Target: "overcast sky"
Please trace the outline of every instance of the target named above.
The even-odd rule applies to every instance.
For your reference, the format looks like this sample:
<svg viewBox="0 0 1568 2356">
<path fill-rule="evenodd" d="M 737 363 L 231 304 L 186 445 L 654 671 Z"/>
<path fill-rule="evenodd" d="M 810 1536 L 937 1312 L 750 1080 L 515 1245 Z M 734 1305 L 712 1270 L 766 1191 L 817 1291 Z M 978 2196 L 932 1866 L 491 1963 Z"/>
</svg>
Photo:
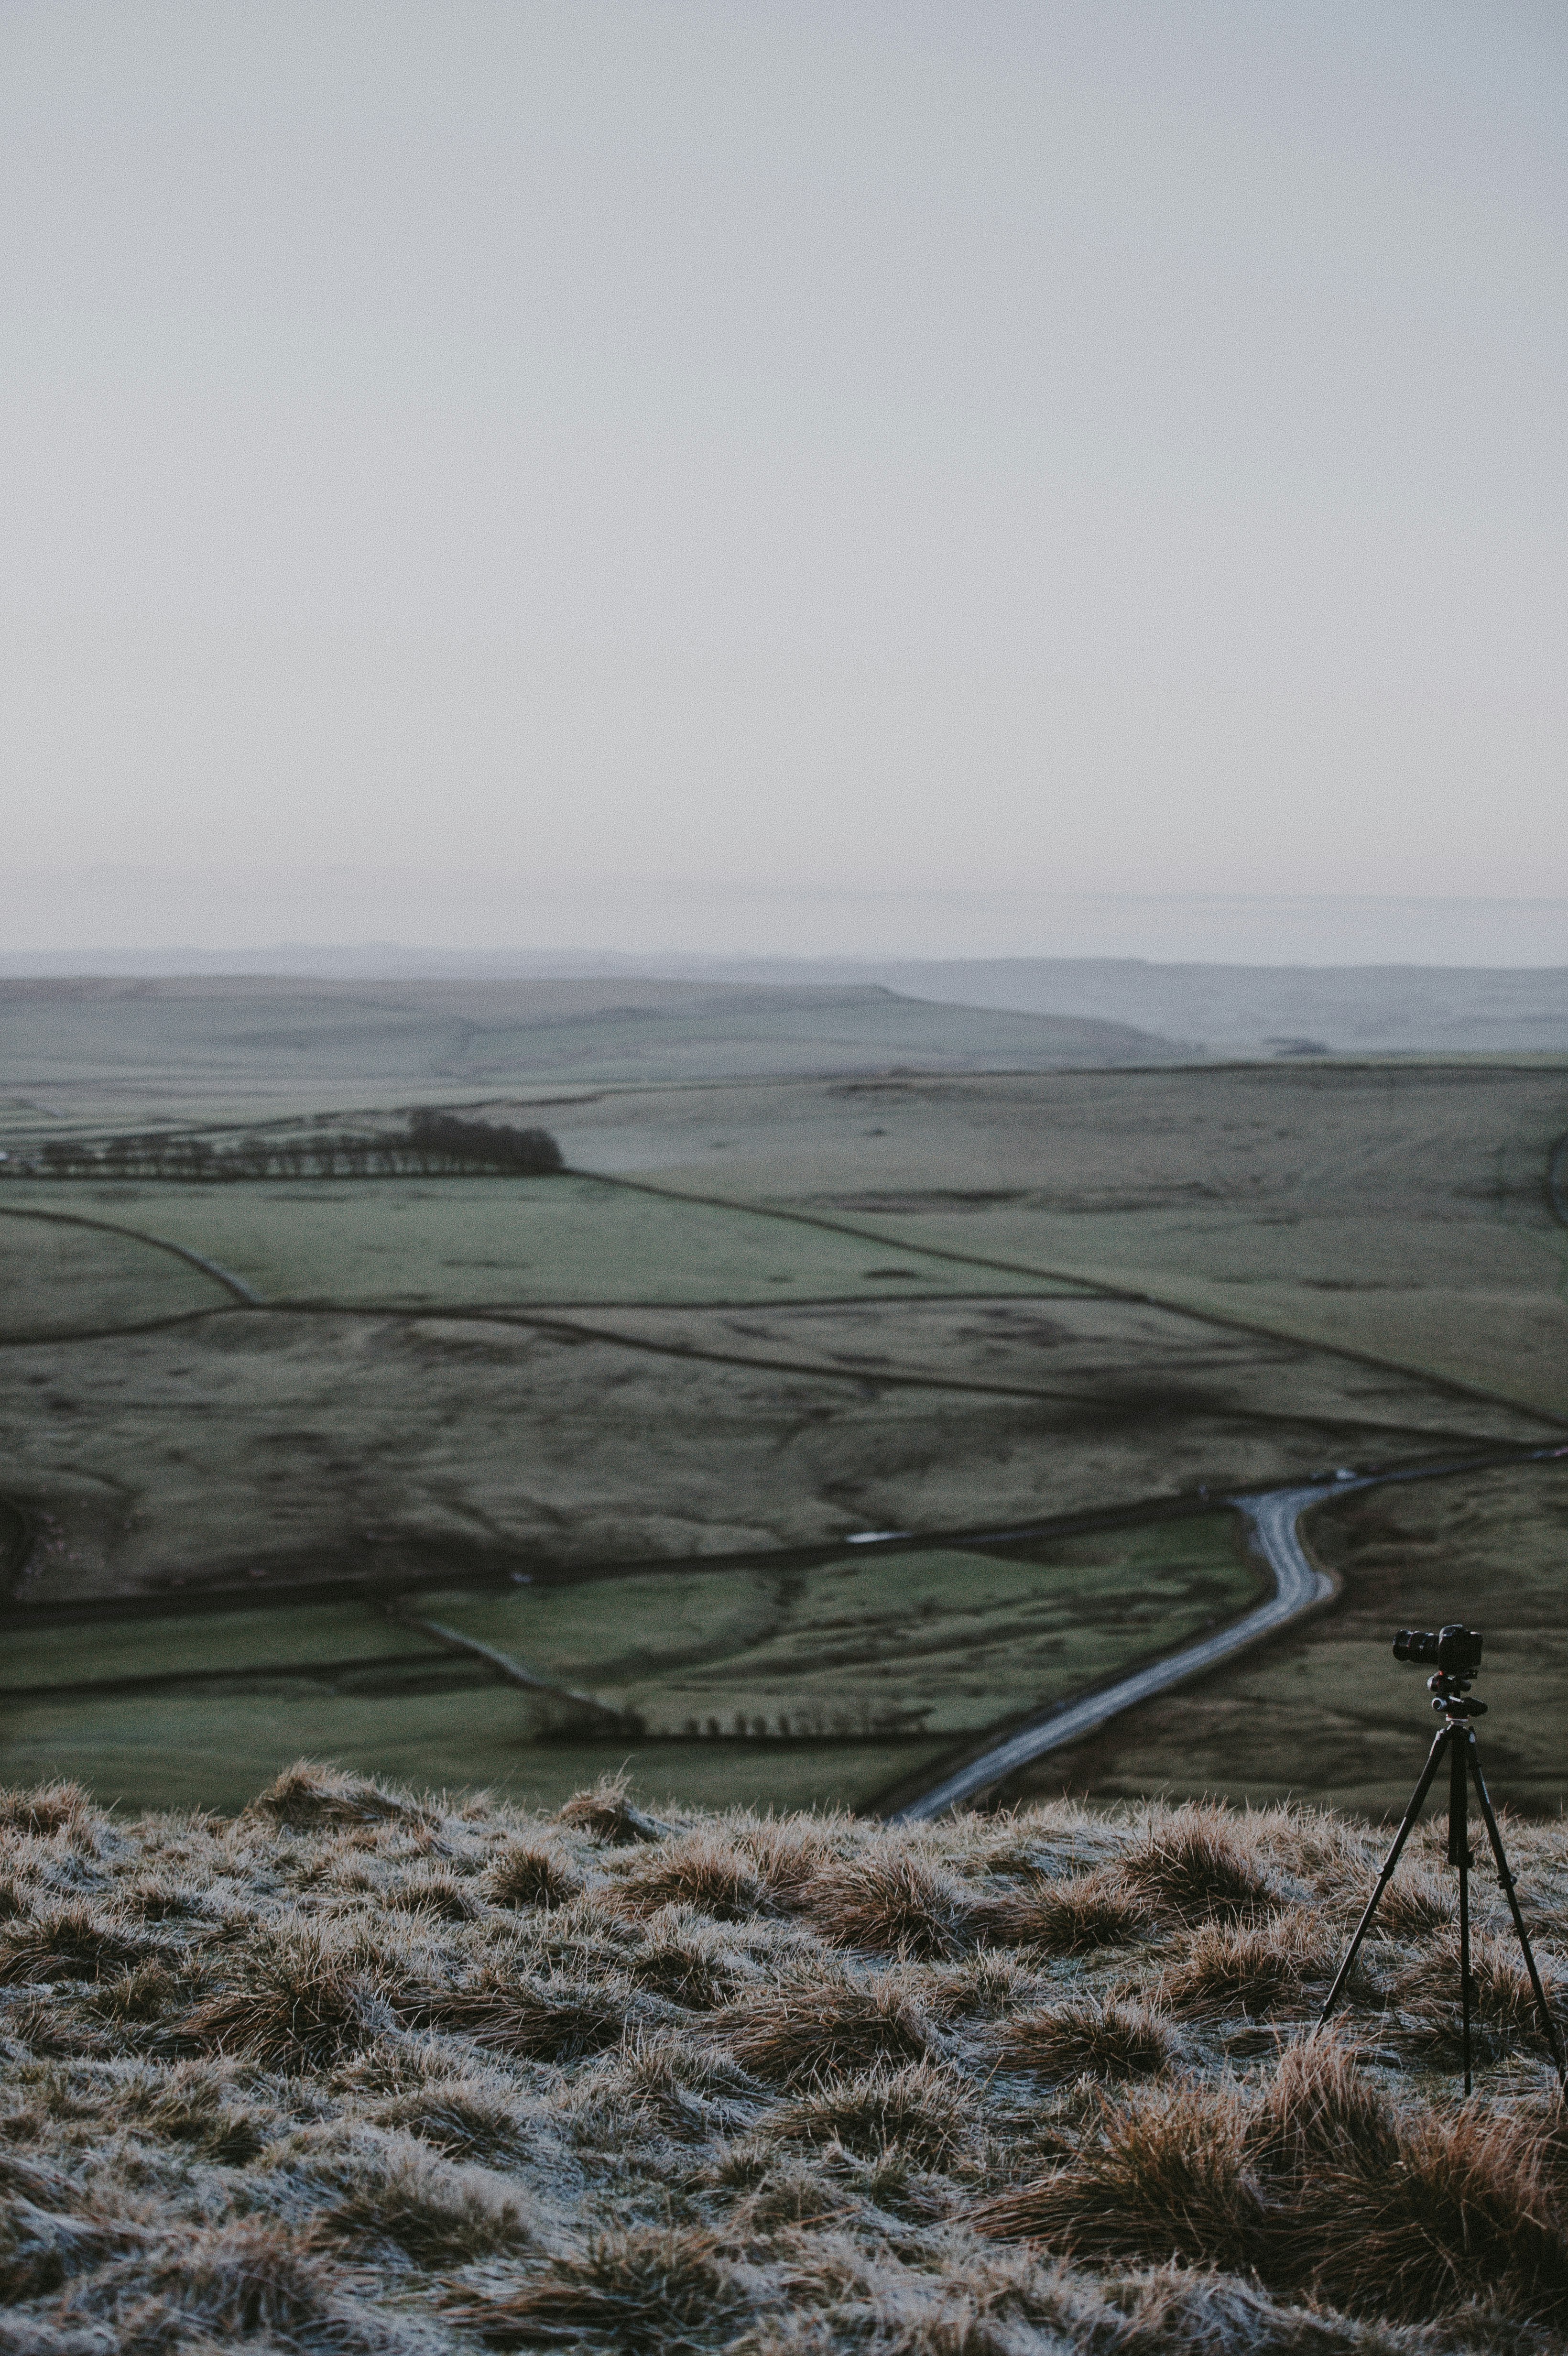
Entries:
<svg viewBox="0 0 1568 2356">
<path fill-rule="evenodd" d="M 757 947 L 756 907 L 912 896 L 908 948 L 929 945 L 932 896 L 1159 894 L 1541 898 L 1568 875 L 1568 17 L 1558 0 L 949 0 L 949 5 L 482 0 L 0 0 L 0 628 L 12 946 L 203 935 L 213 944 L 334 932 L 316 877 L 346 876 L 337 938 L 419 937 L 421 878 L 432 876 L 426 938 L 517 946 L 554 894 L 578 938 L 663 922 L 667 946 Z"/>
</svg>

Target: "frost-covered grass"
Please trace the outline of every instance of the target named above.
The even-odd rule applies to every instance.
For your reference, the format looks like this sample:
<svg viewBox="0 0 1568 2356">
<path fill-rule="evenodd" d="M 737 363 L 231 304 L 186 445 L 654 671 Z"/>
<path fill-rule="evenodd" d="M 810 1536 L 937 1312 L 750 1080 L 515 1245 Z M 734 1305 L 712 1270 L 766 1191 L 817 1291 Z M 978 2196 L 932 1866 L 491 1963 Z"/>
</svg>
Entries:
<svg viewBox="0 0 1568 2356">
<path fill-rule="evenodd" d="M 302 1764 L 235 1816 L 106 1816 L 69 1785 L 0 1795 L 0 2351 L 64 2356 L 130 2351 L 569 2349 L 769 2356 L 1026 2356 L 1458 2351 L 1568 2348 L 1568 2128 L 1531 2024 L 1516 1956 L 1488 1906 L 1477 1954 L 1483 2094 L 1456 2102 L 1451 1898 L 1427 1843 L 1335 2034 L 1309 2027 L 1379 1846 L 1365 1827 L 1309 1811 L 1143 1806 L 1113 1819 L 1066 1805 L 900 1829 L 839 1816 L 655 1815 L 612 1783 L 539 1817 L 486 1800 L 425 1800 L 329 1769 Z M 1568 1830 L 1511 1827 L 1552 1986 L 1568 1934 Z"/>
</svg>

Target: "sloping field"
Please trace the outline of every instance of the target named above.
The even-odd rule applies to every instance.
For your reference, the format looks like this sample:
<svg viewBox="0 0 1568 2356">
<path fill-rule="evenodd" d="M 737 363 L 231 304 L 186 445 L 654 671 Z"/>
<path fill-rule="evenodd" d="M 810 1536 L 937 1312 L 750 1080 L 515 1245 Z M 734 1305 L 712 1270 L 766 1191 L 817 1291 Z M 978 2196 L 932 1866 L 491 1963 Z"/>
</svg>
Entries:
<svg viewBox="0 0 1568 2356">
<path fill-rule="evenodd" d="M 1568 1128 L 1568 1067 L 1458 1065 L 1262 1066 L 1189 1070 L 880 1081 L 608 1101 L 574 1109 L 561 1134 L 577 1166 L 634 1173 L 646 1183 L 815 1210 L 891 1239 L 933 1246 L 992 1263 L 1120 1285 L 1176 1305 L 1380 1358 L 1568 1421 L 1568 1230 L 1553 1214 L 1545 1177 L 1553 1143 Z"/>
<path fill-rule="evenodd" d="M 563 2346 L 594 2356 L 1561 2356 L 1568 2318 L 1568 2181 L 1560 2105 L 1496 1890 L 1477 1879 L 1478 2094 L 1453 2100 L 1457 2025 L 1450 1890 L 1430 1831 L 1352 1987 L 1341 2035 L 1314 2037 L 1309 2025 L 1373 1871 L 1373 1841 L 1335 1817 L 1149 1807 L 1112 1822 L 1064 1807 L 897 1832 L 831 1817 L 646 1813 L 612 1785 L 541 1818 L 488 1801 L 425 1800 L 306 1768 L 282 1777 L 233 1820 L 105 1817 L 62 1787 L 0 1801 L 9 1912 L 0 1930 L 8 2204 L 0 2271 L 13 2344 L 43 2356 L 245 2346 L 418 2356 Z M 1568 1930 L 1568 1844 L 1554 1827 L 1515 1837 L 1550 1986 L 1560 1997 Z"/>
<path fill-rule="evenodd" d="M 16 1216 L 9 1194 L 0 1205 L 0 1340 L 31 1339 L 133 1327 L 230 1303 L 233 1296 L 220 1281 L 154 1240 L 90 1223 L 91 1206 L 82 1204 L 87 1218 L 61 1213 L 57 1189 L 40 1216 Z"/>
<path fill-rule="evenodd" d="M 356 1576 L 379 1581 L 830 1544 L 859 1529 L 975 1530 L 1292 1477 L 1315 1463 L 1423 1458 L 1484 1434 L 1499 1440 L 1540 1439 L 1532 1419 L 1445 1398 L 1423 1384 L 1318 1360 L 1297 1345 L 1236 1335 L 1121 1303 L 984 1300 L 889 1306 L 869 1328 L 861 1311 L 678 1312 L 673 1332 L 645 1309 L 618 1332 L 619 1312 L 479 1318 L 226 1310 L 165 1331 L 0 1349 L 0 1434 L 5 1488 L 49 1535 L 35 1550 L 26 1592 L 46 1600 L 246 1580 Z"/>
<path fill-rule="evenodd" d="M 547 1303 L 765 1301 L 877 1295 L 893 1286 L 922 1293 L 970 1293 L 977 1289 L 972 1269 L 807 1223 L 762 1219 L 743 1209 L 681 1204 L 567 1175 L 540 1179 L 489 1175 L 471 1178 L 209 1183 L 5 1181 L 0 1195 L 0 1266 L 28 1251 L 44 1269 L 50 1255 L 33 1221 L 5 1220 L 8 1208 L 75 1215 L 158 1236 L 213 1260 L 270 1302 L 428 1308 Z M 73 1327 L 88 1323 L 91 1266 L 110 1271 L 134 1260 L 143 1290 L 127 1297 L 150 1300 L 160 1281 L 168 1303 L 194 1301 L 191 1287 L 153 1263 L 133 1241 L 53 1247 L 84 1262 L 68 1304 Z M 16 1294 L 7 1281 L 2 1313 L 9 1331 L 37 1330 L 25 1322 L 43 1311 L 24 1267 Z M 1040 1292 L 1040 1279 L 994 1274 L 978 1290 Z M 102 1326 L 133 1320 L 107 1313 Z"/>
</svg>

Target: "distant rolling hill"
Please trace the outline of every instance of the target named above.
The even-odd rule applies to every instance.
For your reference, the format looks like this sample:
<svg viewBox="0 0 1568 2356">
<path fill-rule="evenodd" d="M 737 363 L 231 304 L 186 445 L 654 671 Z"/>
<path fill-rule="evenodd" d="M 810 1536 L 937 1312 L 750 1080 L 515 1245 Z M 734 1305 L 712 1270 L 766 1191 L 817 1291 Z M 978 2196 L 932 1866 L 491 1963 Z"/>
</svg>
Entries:
<svg viewBox="0 0 1568 2356">
<path fill-rule="evenodd" d="M 872 982 L 790 985 L 643 979 L 331 980 L 266 977 L 61 978 L 0 980 L 0 1096 L 94 1099 L 331 1096 L 347 1090 L 472 1089 L 475 1094 L 529 1082 L 635 1083 L 884 1072 L 901 1067 L 960 1072 L 1104 1067 L 1179 1062 L 1188 1052 L 1173 1042 L 1123 1022 L 925 1001 Z"/>
</svg>

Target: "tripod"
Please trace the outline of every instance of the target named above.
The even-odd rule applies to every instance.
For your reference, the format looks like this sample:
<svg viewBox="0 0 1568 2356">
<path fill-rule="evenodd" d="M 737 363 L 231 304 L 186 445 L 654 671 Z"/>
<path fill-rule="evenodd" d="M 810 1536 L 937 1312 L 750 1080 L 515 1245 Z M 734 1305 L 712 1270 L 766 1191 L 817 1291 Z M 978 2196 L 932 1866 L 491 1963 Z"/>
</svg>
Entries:
<svg viewBox="0 0 1568 2356">
<path fill-rule="evenodd" d="M 1564 2095 L 1568 2097 L 1568 2069 L 1520 1908 L 1516 1888 L 1481 1769 L 1476 1735 L 1469 1718 L 1484 1713 L 1488 1705 L 1466 1699 L 1470 1678 L 1441 1672 L 1428 1680 L 1434 1706 L 1445 1717 L 1387 1858 L 1318 2017 L 1326 2021 L 1339 1999 L 1445 1752 L 1449 1770 L 1447 1861 L 1458 1869 L 1459 1924 L 1464 2091 L 1468 2096 L 1472 2086 L 1471 2031 L 1473 1985 L 1470 1968 L 1469 1870 L 1473 1861 L 1468 1840 L 1468 1789 L 1472 1778 L 1502 1890 L 1505 1893 L 1528 1973 L 1542 2030 Z"/>
</svg>

